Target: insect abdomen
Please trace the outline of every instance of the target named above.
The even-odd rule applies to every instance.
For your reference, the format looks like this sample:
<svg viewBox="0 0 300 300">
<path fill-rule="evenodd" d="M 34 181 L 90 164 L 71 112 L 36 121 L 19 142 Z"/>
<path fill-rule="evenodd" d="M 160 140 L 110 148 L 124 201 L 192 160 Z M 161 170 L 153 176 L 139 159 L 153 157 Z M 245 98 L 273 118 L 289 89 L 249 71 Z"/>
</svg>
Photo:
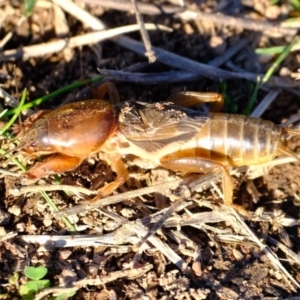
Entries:
<svg viewBox="0 0 300 300">
<path fill-rule="evenodd" d="M 217 161 L 225 165 L 238 166 L 257 164 L 272 160 L 277 154 L 277 148 L 280 142 L 282 134 L 282 129 L 271 122 L 256 118 L 248 117 L 242 115 L 220 114 L 212 113 L 210 121 L 205 124 L 195 138 L 197 147 L 195 155 L 201 157 Z"/>
</svg>

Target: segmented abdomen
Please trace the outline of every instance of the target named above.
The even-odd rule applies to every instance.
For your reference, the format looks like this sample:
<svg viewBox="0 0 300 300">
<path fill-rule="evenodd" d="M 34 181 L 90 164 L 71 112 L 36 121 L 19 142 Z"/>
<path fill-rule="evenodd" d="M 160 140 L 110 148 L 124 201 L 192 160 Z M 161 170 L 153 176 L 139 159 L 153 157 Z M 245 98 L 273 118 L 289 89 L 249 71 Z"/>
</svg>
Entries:
<svg viewBox="0 0 300 300">
<path fill-rule="evenodd" d="M 211 159 L 219 162 L 225 165 L 235 166 L 239 166 L 257 164 L 272 160 L 277 154 L 277 148 L 281 140 L 282 132 L 282 128 L 276 125 L 271 122 L 256 118 L 248 117 L 242 115 L 220 114 L 212 113 L 210 121 L 205 124 L 195 138 L 196 142 L 195 156 Z"/>
</svg>

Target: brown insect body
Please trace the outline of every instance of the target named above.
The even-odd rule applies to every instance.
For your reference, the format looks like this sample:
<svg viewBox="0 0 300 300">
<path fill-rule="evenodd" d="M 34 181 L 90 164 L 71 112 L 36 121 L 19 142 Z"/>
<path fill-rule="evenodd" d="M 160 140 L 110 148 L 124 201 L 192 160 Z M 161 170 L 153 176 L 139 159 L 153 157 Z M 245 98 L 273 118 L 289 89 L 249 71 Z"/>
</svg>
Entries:
<svg viewBox="0 0 300 300">
<path fill-rule="evenodd" d="M 247 117 L 243 115 L 236 115 L 221 113 L 212 113 L 204 114 L 200 112 L 184 108 L 169 104 L 159 103 L 160 109 L 156 108 L 158 104 L 132 103 L 128 103 L 123 105 L 123 111 L 119 119 L 122 135 L 125 135 L 127 143 L 130 142 L 130 147 L 120 147 L 118 151 L 123 154 L 135 154 L 145 159 L 154 160 L 159 165 L 163 156 L 174 157 L 199 157 L 217 162 L 227 166 L 240 166 L 258 164 L 269 161 L 278 155 L 277 150 L 284 132 L 283 128 L 271 122 L 257 118 Z M 129 113 L 136 116 L 125 116 Z M 150 122 L 153 127 L 148 127 Z M 144 113 L 148 109 L 148 115 Z M 156 110 L 156 115 L 152 113 Z M 130 105 L 131 109 L 127 110 Z"/>
<path fill-rule="evenodd" d="M 107 139 L 113 129 L 115 120 L 113 108 L 107 102 L 100 100 L 91 100 L 78 102 L 66 105 L 48 113 L 34 123 L 25 134 L 23 140 L 25 151 L 39 155 L 41 153 L 52 153 L 57 152 L 72 156 L 77 156 L 85 158 L 89 155 L 98 151 L 101 146 Z"/>
<path fill-rule="evenodd" d="M 232 200 L 232 180 L 225 166 L 239 166 L 257 164 L 269 161 L 281 153 L 285 153 L 295 157 L 295 154 L 284 148 L 282 140 L 285 133 L 289 130 L 260 119 L 236 115 L 217 113 L 204 113 L 165 102 L 151 104 L 140 102 L 125 102 L 112 106 L 103 100 L 89 100 L 66 105 L 42 116 L 32 124 L 22 137 L 23 150 L 33 156 L 48 154 L 56 154 L 47 158 L 41 163 L 36 163 L 27 173 L 28 178 L 38 179 L 50 174 L 62 172 L 73 169 L 92 154 L 100 151 L 105 153 L 105 158 L 117 175 L 117 179 L 99 190 L 98 198 L 109 194 L 115 189 L 126 181 L 129 175 L 122 159 L 130 154 L 170 169 L 185 172 L 209 172 L 221 169 L 223 176 L 224 199 L 226 203 L 231 204 Z"/>
<path fill-rule="evenodd" d="M 235 115 L 215 113 L 211 115 L 211 120 L 206 124 L 202 128 L 195 138 L 196 142 L 196 146 L 194 149 L 194 156 L 198 156 L 218 162 L 228 166 L 241 166 L 258 164 L 269 161 L 278 155 L 277 150 L 280 143 L 283 132 L 282 128 L 275 125 L 271 122 L 256 118 L 247 117 L 243 115 Z"/>
</svg>

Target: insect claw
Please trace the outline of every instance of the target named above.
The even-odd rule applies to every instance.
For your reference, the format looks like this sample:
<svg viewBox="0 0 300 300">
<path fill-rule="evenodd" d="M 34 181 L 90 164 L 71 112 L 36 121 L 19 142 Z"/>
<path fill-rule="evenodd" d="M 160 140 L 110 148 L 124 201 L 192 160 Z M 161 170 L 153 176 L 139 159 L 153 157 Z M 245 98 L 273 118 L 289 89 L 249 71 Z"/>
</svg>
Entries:
<svg viewBox="0 0 300 300">
<path fill-rule="evenodd" d="M 28 177 L 25 173 L 25 176 L 22 177 L 20 181 L 21 185 L 28 186 L 28 185 L 32 185 L 36 183 L 38 179 L 34 178 L 32 178 Z"/>
</svg>

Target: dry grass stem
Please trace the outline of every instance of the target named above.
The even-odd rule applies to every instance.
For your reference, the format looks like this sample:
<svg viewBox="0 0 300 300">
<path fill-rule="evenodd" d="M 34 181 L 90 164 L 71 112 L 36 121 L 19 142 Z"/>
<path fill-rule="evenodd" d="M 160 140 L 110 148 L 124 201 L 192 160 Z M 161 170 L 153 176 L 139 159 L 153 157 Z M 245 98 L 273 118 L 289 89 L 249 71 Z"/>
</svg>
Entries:
<svg viewBox="0 0 300 300">
<path fill-rule="evenodd" d="M 41 185 L 37 185 L 23 186 L 17 189 L 18 188 L 11 189 L 10 192 L 12 195 L 17 196 L 24 194 L 31 193 L 37 193 L 43 191 L 66 191 L 78 196 L 85 195 L 93 195 L 97 194 L 97 191 L 95 191 L 82 187 L 78 186 L 64 185 L 54 184 L 56 185 L 47 185 L 39 184 Z"/>
<path fill-rule="evenodd" d="M 190 217 L 180 218 L 170 218 L 164 222 L 163 226 L 167 228 L 168 227 L 187 226 L 194 225 L 198 225 L 210 223 L 227 222 L 231 221 L 232 219 L 231 215 L 226 211 L 225 212 L 219 211 L 210 211 L 208 212 L 194 213 L 189 216 Z"/>
<path fill-rule="evenodd" d="M 188 177 L 190 178 L 176 180 L 153 186 L 130 191 L 104 198 L 101 199 L 96 202 L 90 202 L 89 204 L 81 205 L 71 208 L 66 209 L 59 212 L 55 213 L 56 217 L 63 217 L 69 215 L 80 213 L 95 209 L 101 207 L 117 203 L 125 200 L 126 199 L 134 198 L 140 196 L 168 189 L 176 188 L 181 185 L 187 185 L 193 191 L 197 190 L 202 186 L 206 185 L 215 178 L 216 174 L 211 173 L 200 176 L 199 180 L 195 180 L 194 181 L 195 177 Z"/>
<path fill-rule="evenodd" d="M 162 227 L 165 222 L 173 213 L 177 211 L 177 210 L 180 206 L 181 205 L 183 200 L 187 198 L 186 197 L 178 200 L 170 206 L 170 207 L 162 216 L 150 229 L 147 233 L 141 240 L 137 245 L 137 248 L 141 247 L 143 243 L 147 241 L 150 236 L 156 233 L 158 229 Z"/>
<path fill-rule="evenodd" d="M 18 21 L 16 25 L 13 30 L 6 34 L 6 36 L 1 40 L 0 41 L 0 52 L 1 54 L 2 50 L 4 47 L 13 36 L 15 32 L 15 31 L 26 19 L 26 17 L 22 16 Z"/>
<path fill-rule="evenodd" d="M 217 68 L 216 67 L 200 63 L 181 56 L 159 48 L 153 46 L 158 61 L 170 66 L 192 72 L 202 76 L 210 77 L 220 79 L 246 79 L 250 81 L 257 82 L 258 77 L 263 78 L 264 75 L 260 74 L 255 74 L 247 72 L 239 73 L 231 72 Z M 141 42 L 136 41 L 127 37 L 121 36 L 114 39 L 116 43 L 143 56 L 146 50 L 144 46 Z M 271 87 L 278 87 L 287 88 L 300 87 L 300 83 L 296 81 L 291 80 L 287 78 L 271 77 L 265 85 Z M 99 24 L 97 26 L 93 17 L 84 19 L 79 15 L 73 15 L 74 17 L 79 19 L 85 24 L 95 30 L 97 30 L 101 26 L 105 26 L 104 23 L 99 20 L 97 20 Z M 68 9 L 69 5 L 71 5 L 69 1 L 65 1 L 65 3 L 60 6 L 64 9 Z M 59 5 L 61 3 L 56 3 Z"/>
<path fill-rule="evenodd" d="M 173 14 L 175 18 L 179 18 L 185 21 L 197 20 L 207 22 L 212 22 L 220 26 L 230 26 L 230 27 L 248 30 L 262 32 L 266 35 L 274 37 L 279 37 L 287 35 L 290 36 L 294 36 L 297 32 L 298 26 L 287 28 L 284 23 L 272 23 L 264 21 L 253 20 L 244 18 L 233 17 L 224 15 L 219 13 L 206 13 L 183 8 L 179 6 L 163 5 L 159 6 L 152 4 L 138 2 L 137 5 L 139 10 L 142 14 L 157 15 L 161 15 L 162 13 L 169 14 Z M 118 10 L 127 11 L 131 11 L 131 1 L 121 0 L 117 2 L 113 0 L 106 0 L 101 2 L 101 4 L 96 4 L 103 7 Z"/>
<path fill-rule="evenodd" d="M 187 82 L 195 80 L 201 77 L 199 75 L 184 71 L 173 71 L 157 73 L 151 73 L 151 76 L 149 76 L 149 73 L 134 73 L 122 71 L 115 70 L 99 69 L 100 74 L 108 76 L 118 81 L 125 82 L 133 82 L 148 85 L 160 84 L 164 83 L 168 83 Z"/>
<path fill-rule="evenodd" d="M 114 237 L 114 234 L 107 234 L 102 236 L 96 235 L 21 235 L 17 237 L 21 239 L 25 242 L 30 243 L 37 244 L 47 247 L 48 244 L 50 248 L 51 247 L 59 248 L 66 247 L 83 247 L 90 246 L 92 247 L 112 245 L 118 245 L 119 241 Z M 126 243 L 129 241 L 124 237 L 124 242 Z"/>
<path fill-rule="evenodd" d="M 148 240 L 155 248 L 172 262 L 179 269 L 185 273 L 187 270 L 187 264 L 170 246 L 164 242 L 159 238 L 155 236 L 149 235 Z M 141 226 L 142 225 L 134 224 L 130 224 L 130 229 L 134 232 L 139 236 L 142 237 L 147 235 L 148 231 L 148 229 Z"/>
<path fill-rule="evenodd" d="M 11 233 L 6 233 L 5 236 L 0 236 L 0 242 L 4 242 L 17 236 L 18 234 L 15 232 L 9 232 Z"/>
<path fill-rule="evenodd" d="M 75 3 L 73 1 L 69 0 L 59 1 L 61 0 L 53 0 L 51 1 L 61 7 L 64 11 L 70 14 L 93 30 L 101 31 L 106 29 L 106 26 L 97 18 L 93 16 Z"/>
<path fill-rule="evenodd" d="M 4 104 L 11 107 L 17 107 L 19 104 L 18 100 L 16 99 L 6 92 L 0 87 L 0 99 L 1 97 L 4 101 Z"/>
<path fill-rule="evenodd" d="M 88 33 L 80 36 L 73 37 L 69 39 L 64 39 L 37 45 L 30 46 L 24 47 L 20 49 L 7 50 L 3 52 L 2 57 L 3 60 L 14 60 L 22 58 L 23 60 L 27 60 L 34 57 L 44 56 L 61 51 L 67 48 L 75 48 L 81 46 L 97 43 L 125 33 L 127 33 L 139 30 L 139 26 L 135 24 L 131 25 L 120 27 L 113 29 L 97 32 Z M 171 30 L 165 26 L 152 24 L 145 24 L 146 30 L 155 30 L 159 29 L 166 30 Z"/>
<path fill-rule="evenodd" d="M 247 237 L 257 244 L 259 246 L 260 250 L 264 252 L 269 259 L 273 266 L 275 270 L 279 270 L 283 273 L 283 278 L 293 291 L 296 291 L 295 288 L 300 288 L 300 285 L 282 265 L 275 254 L 272 251 L 269 247 L 261 242 L 254 233 L 245 223 L 236 212 L 232 209 L 232 214 L 234 215 L 238 222 L 241 226 L 241 230 L 246 233 Z"/>
<path fill-rule="evenodd" d="M 278 91 L 280 90 L 272 90 L 268 92 L 268 93 L 259 104 L 253 111 L 251 114 L 252 117 L 257 117 L 257 118 L 261 117 L 264 112 L 268 109 L 272 102 L 276 99 L 280 92 Z"/>
<path fill-rule="evenodd" d="M 300 262 L 300 255 L 296 253 L 283 244 L 272 238 L 273 237 L 268 236 L 267 240 L 276 247 L 277 247 L 282 251 L 289 257 L 291 261 L 297 264 L 299 264 Z"/>
<path fill-rule="evenodd" d="M 132 82 L 144 84 L 173 83 L 179 82 L 192 81 L 197 79 L 202 76 L 186 71 L 174 71 L 155 73 L 151 73 L 151 77 L 148 73 L 130 73 L 136 70 L 129 71 L 129 70 L 124 71 L 113 70 L 99 69 L 100 73 L 114 78 L 116 81 Z M 241 39 L 240 41 L 228 49 L 221 55 L 214 59 L 207 64 L 209 65 L 217 67 L 223 64 L 247 45 L 248 41 L 247 39 Z"/>
<path fill-rule="evenodd" d="M 153 47 L 157 56 L 157 60 L 165 64 L 173 67 L 178 68 L 201 75 L 201 76 L 210 77 L 218 79 L 246 79 L 252 81 L 256 83 L 258 78 L 262 78 L 265 76 L 262 74 L 255 74 L 243 71 L 243 73 L 236 73 L 220 69 L 209 65 L 203 64 L 181 56 L 159 48 Z M 300 87 L 300 82 L 295 81 L 290 79 L 273 76 L 264 84 L 269 87 L 278 87 L 287 88 Z M 145 51 L 144 47 L 142 43 L 129 38 L 127 37 L 121 36 L 116 38 L 118 44 L 137 53 L 142 55 Z"/>
<path fill-rule="evenodd" d="M 150 263 L 143 266 L 129 270 L 125 270 L 112 272 L 105 276 L 101 276 L 101 278 L 93 279 L 83 279 L 79 281 L 73 282 L 74 287 L 68 288 L 51 288 L 45 289 L 35 295 L 35 300 L 44 299 L 48 295 L 52 294 L 53 296 L 60 295 L 64 293 L 69 293 L 75 291 L 79 288 L 89 286 L 87 285 L 94 286 L 101 285 L 110 283 L 124 277 L 131 279 L 138 278 L 144 274 L 150 271 L 153 267 Z"/>
<path fill-rule="evenodd" d="M 81 287 L 89 285 L 93 286 L 94 285 L 100 285 L 109 283 L 123 277 L 132 278 L 137 278 L 141 276 L 146 273 L 153 268 L 153 265 L 149 264 L 145 264 L 147 265 L 129 270 L 125 270 L 112 272 L 106 276 L 104 276 L 100 279 L 84 279 L 80 281 L 75 282 L 73 286 L 80 287 Z"/>
<path fill-rule="evenodd" d="M 156 58 L 154 51 L 152 49 L 151 41 L 145 26 L 142 15 L 140 13 L 137 6 L 136 0 L 132 0 L 132 2 L 134 9 L 136 17 L 137 23 L 140 27 L 140 31 L 144 45 L 146 50 L 145 54 L 148 58 L 150 64 L 151 63 L 155 62 Z"/>
<path fill-rule="evenodd" d="M 54 27 L 56 35 L 59 38 L 65 38 L 69 34 L 70 30 L 68 23 L 66 19 L 66 16 L 63 10 L 58 5 L 54 4 L 53 3 L 54 17 Z"/>
<path fill-rule="evenodd" d="M 53 297 L 58 296 L 58 297 L 62 295 L 62 294 L 66 294 L 77 291 L 77 287 L 63 288 L 55 287 L 53 288 L 48 288 L 44 289 L 35 295 L 34 300 L 39 300 L 46 299 L 46 295 L 47 296 L 51 294 L 52 294 Z"/>
<path fill-rule="evenodd" d="M 224 15 L 219 13 L 216 14 L 191 11 L 186 11 L 175 15 L 185 21 L 198 20 L 206 22 L 208 21 L 221 26 L 230 26 L 230 27 L 254 31 L 261 32 L 268 36 L 273 37 L 280 37 L 288 35 L 289 36 L 295 36 L 299 27 L 297 24 L 295 28 L 290 27 L 290 28 L 285 27 L 284 24 L 279 23 L 275 24 L 264 21 L 253 20 L 244 18 L 233 17 Z"/>
<path fill-rule="evenodd" d="M 11 176 L 16 177 L 20 177 L 20 174 L 15 172 L 10 171 L 2 168 L 0 168 L 0 174 Z"/>
<path fill-rule="evenodd" d="M 208 64 L 215 67 L 219 67 L 223 65 L 225 63 L 232 57 L 235 55 L 241 50 L 246 47 L 249 43 L 250 42 L 246 39 L 240 39 L 237 43 L 233 45 L 229 48 L 222 54 L 218 56 L 209 62 Z"/>
</svg>

